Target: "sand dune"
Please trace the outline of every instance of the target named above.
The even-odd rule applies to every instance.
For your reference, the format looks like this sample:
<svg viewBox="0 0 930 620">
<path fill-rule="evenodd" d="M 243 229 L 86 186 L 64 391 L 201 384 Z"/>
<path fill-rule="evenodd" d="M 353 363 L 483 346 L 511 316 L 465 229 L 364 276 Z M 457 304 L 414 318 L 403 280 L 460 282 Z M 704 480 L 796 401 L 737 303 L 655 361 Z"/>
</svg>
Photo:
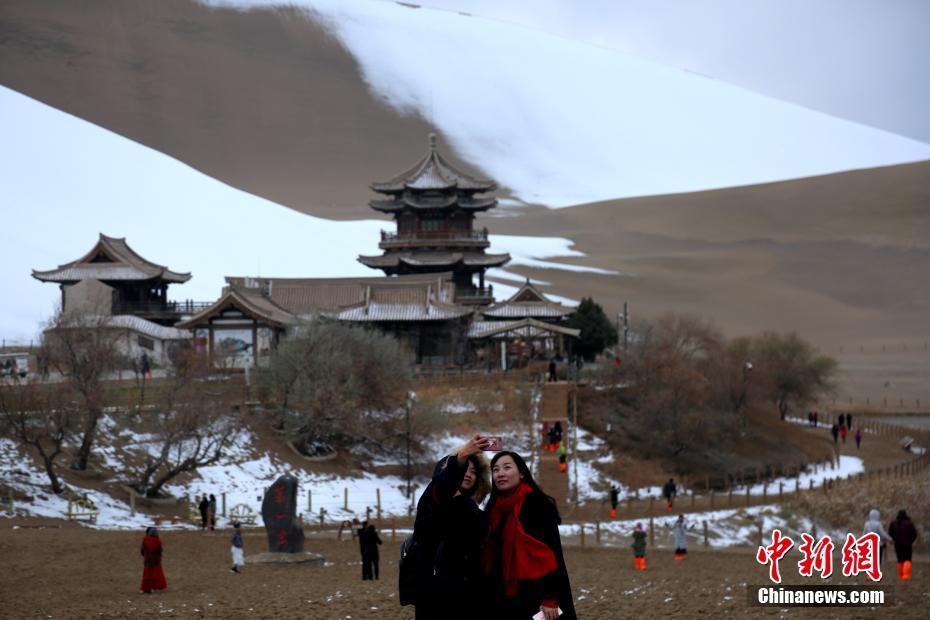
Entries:
<svg viewBox="0 0 930 620">
<path fill-rule="evenodd" d="M 243 12 L 205 7 L 190 0 L 113 0 L 93 2 L 8 0 L 0 8 L 0 80 L 2 84 L 164 152 L 234 186 L 314 215 L 338 219 L 371 218 L 368 184 L 397 172 L 422 154 L 430 124 L 417 117 L 402 115 L 372 94 L 352 57 L 319 27 L 284 10 Z M 537 208 L 505 208 L 510 216 L 486 220 L 494 233 L 570 237 L 586 257 L 565 260 L 634 275 L 616 276 L 522 268 L 513 271 L 552 283 L 549 291 L 572 298 L 594 296 L 613 314 L 628 300 L 636 317 L 674 310 L 705 314 L 730 334 L 770 329 L 794 329 L 828 349 L 862 342 L 923 341 L 930 335 L 930 163 L 926 162 L 705 192 L 610 201 L 553 211 Z M 468 170 L 480 172 L 480 162 L 460 163 Z"/>
</svg>

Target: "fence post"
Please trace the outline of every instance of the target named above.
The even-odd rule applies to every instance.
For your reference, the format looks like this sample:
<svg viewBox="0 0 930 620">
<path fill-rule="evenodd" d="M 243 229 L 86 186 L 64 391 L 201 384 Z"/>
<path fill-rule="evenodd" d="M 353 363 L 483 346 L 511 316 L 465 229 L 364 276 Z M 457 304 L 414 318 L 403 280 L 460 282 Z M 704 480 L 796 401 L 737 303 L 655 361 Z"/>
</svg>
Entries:
<svg viewBox="0 0 930 620">
<path fill-rule="evenodd" d="M 731 486 L 728 493 L 728 507 L 732 507 L 733 499 L 733 490 L 732 486 Z"/>
<path fill-rule="evenodd" d="M 321 506 L 319 516 L 320 523 L 321 529 L 324 524 L 325 512 L 325 508 Z"/>
<path fill-rule="evenodd" d="M 347 487 L 345 487 L 344 490 L 344 511 L 348 512 L 348 505 L 349 501 L 348 498 L 349 493 Z"/>
<path fill-rule="evenodd" d="M 779 502 L 781 503 L 783 500 L 783 483 L 779 481 Z"/>
<path fill-rule="evenodd" d="M 812 491 L 814 487 L 814 483 L 812 478 L 810 479 L 809 480 L 809 491 Z"/>
<path fill-rule="evenodd" d="M 130 506 L 131 516 L 136 516 L 136 509 L 135 494 L 131 489 L 129 492 Z"/>
<path fill-rule="evenodd" d="M 796 496 L 799 492 L 800 486 L 800 475 L 796 480 L 795 491 Z"/>
<path fill-rule="evenodd" d="M 707 520 L 703 521 L 704 544 L 705 547 L 709 546 L 708 528 L 708 524 Z"/>
<path fill-rule="evenodd" d="M 584 523 L 579 523 L 580 531 L 579 537 L 580 543 L 580 547 L 583 549 L 585 546 L 585 536 Z"/>
<path fill-rule="evenodd" d="M 596 520 L 595 529 L 596 539 L 596 543 L 599 547 L 601 541 L 600 522 Z"/>
<path fill-rule="evenodd" d="M 312 490 L 308 488 L 307 495 L 307 510 L 308 514 L 312 513 Z"/>
<path fill-rule="evenodd" d="M 750 504 L 750 486 L 746 485 L 746 506 L 748 507 Z"/>
<path fill-rule="evenodd" d="M 226 496 L 226 492 L 221 492 L 221 500 L 222 510 L 221 515 L 224 519 L 226 517 L 227 505 Z"/>
<path fill-rule="evenodd" d="M 68 502 L 67 515 L 69 519 L 70 520 L 72 516 L 72 500 L 69 496 Z"/>
<path fill-rule="evenodd" d="M 768 481 L 767 481 L 763 483 L 763 493 L 762 500 L 763 504 L 767 503 L 767 487 Z"/>
<path fill-rule="evenodd" d="M 14 494 L 12 488 L 9 488 L 8 491 L 9 506 L 10 514 L 11 514 L 15 515 L 14 500 Z"/>
<path fill-rule="evenodd" d="M 382 512 L 381 497 L 380 488 L 376 488 L 376 498 L 377 518 L 379 522 L 382 517 Z"/>
<path fill-rule="evenodd" d="M 396 538 L 396 518 L 392 517 L 391 522 L 391 537 L 392 543 Z"/>
<path fill-rule="evenodd" d="M 649 525 L 649 531 L 650 547 L 654 546 L 655 542 L 654 518 L 650 516 Z"/>
<path fill-rule="evenodd" d="M 654 511 L 654 500 L 655 500 L 654 496 L 650 496 L 649 499 L 648 513 L 651 515 Z"/>
<path fill-rule="evenodd" d="M 694 508 L 695 504 L 695 492 L 693 487 L 692 486 L 691 493 L 691 505 L 690 503 L 691 508 Z"/>
</svg>

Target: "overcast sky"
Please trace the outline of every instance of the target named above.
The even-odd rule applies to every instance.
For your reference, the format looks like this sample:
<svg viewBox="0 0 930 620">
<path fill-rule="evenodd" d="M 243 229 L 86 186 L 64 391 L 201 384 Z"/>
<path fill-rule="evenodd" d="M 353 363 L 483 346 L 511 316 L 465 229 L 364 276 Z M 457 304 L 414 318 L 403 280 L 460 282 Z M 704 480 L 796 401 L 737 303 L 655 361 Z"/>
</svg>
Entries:
<svg viewBox="0 0 930 620">
<path fill-rule="evenodd" d="M 421 0 L 422 5 L 493 17 L 612 48 L 678 68 L 684 68 L 765 94 L 930 143 L 930 33 L 930 0 L 532 0 Z"/>
</svg>

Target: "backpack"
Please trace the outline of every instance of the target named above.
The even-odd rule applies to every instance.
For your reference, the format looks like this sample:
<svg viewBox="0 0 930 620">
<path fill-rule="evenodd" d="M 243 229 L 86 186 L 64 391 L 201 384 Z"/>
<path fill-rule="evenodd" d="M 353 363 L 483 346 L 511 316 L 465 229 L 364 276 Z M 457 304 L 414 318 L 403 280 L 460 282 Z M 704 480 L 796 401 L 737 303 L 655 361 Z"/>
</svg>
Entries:
<svg viewBox="0 0 930 620">
<path fill-rule="evenodd" d="M 444 543 L 440 543 L 434 557 L 430 557 L 429 546 L 418 541 L 414 533 L 406 537 L 400 546 L 399 577 L 398 590 L 400 606 L 416 605 L 419 593 L 428 590 L 431 586 L 430 578 L 438 574 Z"/>
</svg>

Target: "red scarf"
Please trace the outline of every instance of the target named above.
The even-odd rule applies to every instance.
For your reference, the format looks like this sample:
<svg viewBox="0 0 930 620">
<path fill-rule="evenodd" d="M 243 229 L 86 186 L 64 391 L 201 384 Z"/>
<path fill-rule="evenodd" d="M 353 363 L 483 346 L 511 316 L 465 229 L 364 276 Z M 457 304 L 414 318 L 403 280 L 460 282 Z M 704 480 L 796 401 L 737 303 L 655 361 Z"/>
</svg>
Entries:
<svg viewBox="0 0 930 620">
<path fill-rule="evenodd" d="M 502 519 L 506 518 L 500 542 L 501 548 L 502 567 L 506 596 L 516 597 L 518 581 L 538 579 L 556 570 L 558 565 L 553 551 L 544 543 L 526 533 L 519 518 L 525 497 L 534 490 L 527 483 L 523 482 L 509 494 L 498 496 L 489 514 L 489 535 L 494 535 Z M 491 575 L 494 559 L 494 549 L 492 544 L 487 544 L 483 556 L 483 568 L 486 575 Z"/>
</svg>

